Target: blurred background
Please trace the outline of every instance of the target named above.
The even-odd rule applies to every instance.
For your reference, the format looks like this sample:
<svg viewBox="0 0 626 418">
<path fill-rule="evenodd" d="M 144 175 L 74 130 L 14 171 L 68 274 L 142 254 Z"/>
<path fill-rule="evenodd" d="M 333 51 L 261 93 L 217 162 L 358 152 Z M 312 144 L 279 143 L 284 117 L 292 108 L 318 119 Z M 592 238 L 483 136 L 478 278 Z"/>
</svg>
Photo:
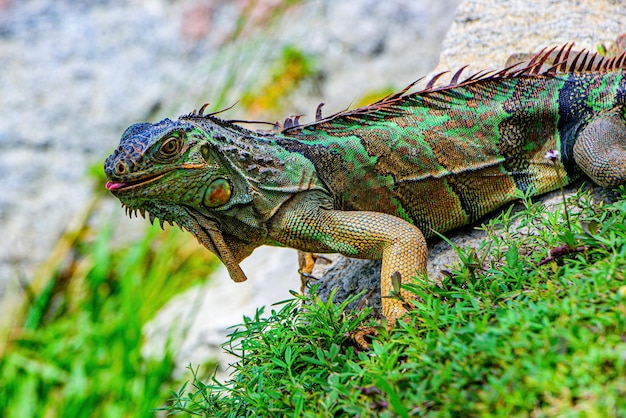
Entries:
<svg viewBox="0 0 626 418">
<path fill-rule="evenodd" d="M 176 117 L 210 102 L 212 111 L 236 104 L 224 118 L 276 121 L 301 113 L 304 121 L 313 119 L 317 104 L 325 101 L 324 114 L 371 102 L 427 74 L 437 63 L 441 41 L 452 20 L 458 0 L 426 1 L 388 0 L 301 1 L 295 0 L 0 0 L 0 234 L 0 286 L 2 317 L 0 380 L 0 416 L 95 416 L 149 416 L 165 399 L 191 358 L 184 355 L 177 366 L 165 346 L 168 334 L 160 338 L 148 360 L 141 353 L 143 329 L 172 296 L 219 273 L 219 264 L 189 236 L 169 228 L 164 234 L 143 220 L 127 219 L 117 201 L 105 192 L 102 165 L 128 124 Z M 213 289 L 212 311 L 203 318 L 224 330 L 261 305 L 289 297 L 288 289 L 299 289 L 293 250 L 264 250 L 246 264 L 250 287 L 236 287 L 225 277 L 214 280 L 230 287 L 224 291 Z M 151 335 L 164 331 L 158 324 L 147 331 Z M 204 354 L 208 374 L 213 364 Z M 276 284 L 277 276 L 287 284 Z"/>
</svg>

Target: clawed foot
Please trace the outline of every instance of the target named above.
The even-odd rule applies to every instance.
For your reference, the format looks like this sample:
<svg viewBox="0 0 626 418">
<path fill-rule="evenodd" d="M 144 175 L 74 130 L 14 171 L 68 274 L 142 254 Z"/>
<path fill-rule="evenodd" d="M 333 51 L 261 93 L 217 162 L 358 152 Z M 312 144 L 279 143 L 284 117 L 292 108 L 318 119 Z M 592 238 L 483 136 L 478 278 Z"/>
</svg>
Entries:
<svg viewBox="0 0 626 418">
<path fill-rule="evenodd" d="M 357 328 L 354 332 L 348 335 L 354 342 L 361 351 L 368 351 L 370 348 L 370 344 L 367 342 L 366 337 L 371 336 L 378 336 L 379 326 L 362 326 Z M 389 321 L 387 325 L 387 329 L 390 333 L 394 329 L 399 320 L 407 324 L 411 324 L 411 318 L 409 315 L 405 315 L 396 321 L 396 320 Z"/>
<path fill-rule="evenodd" d="M 367 336 L 374 336 L 378 335 L 378 328 L 370 326 L 368 327 L 360 327 L 354 332 L 349 334 L 349 336 L 354 342 L 360 350 L 364 351 L 368 351 L 370 348 L 370 346 L 366 339 Z"/>
</svg>

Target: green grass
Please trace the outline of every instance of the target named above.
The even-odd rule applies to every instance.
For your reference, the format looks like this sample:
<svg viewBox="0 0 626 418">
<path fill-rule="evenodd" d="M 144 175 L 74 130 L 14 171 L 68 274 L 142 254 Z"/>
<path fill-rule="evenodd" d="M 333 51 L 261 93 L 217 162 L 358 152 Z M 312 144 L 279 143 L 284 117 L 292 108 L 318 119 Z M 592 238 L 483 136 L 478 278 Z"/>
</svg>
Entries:
<svg viewBox="0 0 626 418">
<path fill-rule="evenodd" d="M 97 232 L 82 224 L 77 231 L 70 231 L 62 241 L 72 238 L 65 245 L 69 250 L 48 264 L 52 266 L 40 289 L 27 289 L 30 296 L 23 310 L 16 310 L 13 326 L 0 361 L 0 417 L 153 417 L 156 408 L 165 403 L 174 365 L 168 351 L 159 359 L 147 360 L 141 357 L 142 327 L 171 296 L 206 277 L 216 263 L 215 259 L 199 247 L 193 238 L 174 229 L 165 234 L 157 227 L 151 227 L 140 241 L 115 249 L 111 245 L 112 226 L 119 220 L 114 217 Z"/>
<path fill-rule="evenodd" d="M 297 297 L 263 319 L 259 314 L 236 327 L 224 348 L 239 357 L 228 383 L 204 382 L 197 378 L 172 393 L 172 405 L 165 408 L 171 413 L 215 417 L 264 416 L 449 416 L 626 416 L 626 200 L 604 206 L 591 203 L 589 197 L 580 192 L 568 200 L 568 208 L 574 213 L 571 232 L 562 220 L 562 210 L 548 209 L 523 197 L 526 207 L 515 214 L 509 209 L 483 226 L 488 237 L 478 250 L 459 250 L 462 262 L 450 270 L 439 285 L 416 284 L 409 287 L 419 296 L 409 324 L 402 323 L 389 333 L 382 327 L 369 352 L 357 351 L 349 336 L 366 320 L 367 312 L 346 312 L 346 301 L 338 306 L 310 297 Z M 570 243 L 564 254 L 547 261 L 549 250 Z"/>
<path fill-rule="evenodd" d="M 69 234 L 68 250 L 56 258 L 42 287 L 29 290 L 30 298 L 5 347 L 0 362 L 0 415 L 4 417 L 56 416 L 87 417 L 152 417 L 156 409 L 188 416 L 417 416 L 625 416 L 626 410 L 626 200 L 603 206 L 595 204 L 582 191 L 569 199 L 573 230 L 567 229 L 560 210 L 548 209 L 520 194 L 525 206 L 521 211 L 506 210 L 482 226 L 488 237 L 478 249 L 458 248 L 461 262 L 449 270 L 438 285 L 414 284 L 410 289 L 419 297 L 408 324 L 402 323 L 390 332 L 381 327 L 370 351 L 358 351 L 350 336 L 361 324 L 375 324 L 366 311 L 346 311 L 347 301 L 337 305 L 306 295 L 283 303 L 266 318 L 259 313 L 236 327 L 224 347 L 239 358 L 228 382 L 204 381 L 198 376 L 172 393 L 172 359 L 166 351 L 161 359 L 146 360 L 140 355 L 142 327 L 172 295 L 204 278 L 215 260 L 188 235 L 174 229 L 164 233 L 154 226 L 140 241 L 115 249 L 111 244 L 113 218 L 96 231 L 85 224 Z M 565 253 L 549 259 L 551 248 Z"/>
</svg>

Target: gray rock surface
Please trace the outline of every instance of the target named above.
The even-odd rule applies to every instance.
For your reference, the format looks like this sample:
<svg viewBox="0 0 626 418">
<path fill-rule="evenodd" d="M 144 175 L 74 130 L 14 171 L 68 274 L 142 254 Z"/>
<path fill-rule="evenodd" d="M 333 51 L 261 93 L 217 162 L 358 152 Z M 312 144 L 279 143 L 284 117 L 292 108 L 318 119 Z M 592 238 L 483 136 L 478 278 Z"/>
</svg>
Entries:
<svg viewBox="0 0 626 418">
<path fill-rule="evenodd" d="M 232 282 L 225 268 L 220 268 L 206 285 L 194 287 L 172 299 L 144 329 L 145 342 L 142 352 L 145 357 L 160 358 L 168 343 L 174 354 L 176 363 L 175 376 L 179 377 L 185 375 L 188 364 L 202 365 L 209 361 L 217 362 L 220 366 L 220 378 L 223 380 L 227 372 L 227 365 L 233 362 L 233 358 L 221 349 L 221 345 L 227 341 L 227 335 L 233 331 L 232 327 L 243 322 L 243 316 L 254 317 L 256 310 L 265 306 L 265 316 L 273 309 L 272 304 L 292 298 L 289 289 L 299 289 L 300 283 L 297 272 L 297 258 L 292 250 L 265 246 L 256 250 L 254 255 L 240 263 L 245 272 L 253 272 L 253 276 L 246 283 L 238 284 Z"/>
<path fill-rule="evenodd" d="M 466 0 L 459 5 L 452 25 L 442 44 L 442 51 L 436 71 L 455 69 L 466 64 L 472 64 L 469 71 L 501 66 L 513 52 L 535 52 L 547 46 L 560 45 L 569 42 L 575 42 L 577 48 L 585 48 L 594 49 L 600 43 L 615 41 L 616 37 L 625 31 L 626 3 L 622 0 L 588 0 L 572 1 L 550 0 L 511 1 L 505 2 L 494 0 Z"/>
</svg>

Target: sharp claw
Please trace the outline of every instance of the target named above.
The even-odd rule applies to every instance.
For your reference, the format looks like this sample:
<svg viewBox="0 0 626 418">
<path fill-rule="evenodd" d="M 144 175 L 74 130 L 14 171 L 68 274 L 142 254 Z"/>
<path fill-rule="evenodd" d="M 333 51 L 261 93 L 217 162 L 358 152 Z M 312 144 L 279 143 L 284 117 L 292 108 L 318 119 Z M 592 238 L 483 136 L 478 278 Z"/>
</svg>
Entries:
<svg viewBox="0 0 626 418">
<path fill-rule="evenodd" d="M 378 330 L 374 327 L 359 327 L 355 332 L 350 334 L 349 336 L 355 343 L 360 350 L 365 351 L 369 351 L 370 347 L 369 343 L 364 338 L 369 335 L 374 336 L 378 335 Z"/>
<path fill-rule="evenodd" d="M 313 255 L 316 260 L 319 259 L 324 261 L 327 263 L 331 263 L 332 261 L 331 259 L 326 256 L 322 254 L 319 254 L 315 253 Z"/>
<path fill-rule="evenodd" d="M 311 274 L 306 272 L 302 269 L 299 269 L 298 272 L 299 274 L 307 279 L 318 280 L 320 279 Z"/>
</svg>

